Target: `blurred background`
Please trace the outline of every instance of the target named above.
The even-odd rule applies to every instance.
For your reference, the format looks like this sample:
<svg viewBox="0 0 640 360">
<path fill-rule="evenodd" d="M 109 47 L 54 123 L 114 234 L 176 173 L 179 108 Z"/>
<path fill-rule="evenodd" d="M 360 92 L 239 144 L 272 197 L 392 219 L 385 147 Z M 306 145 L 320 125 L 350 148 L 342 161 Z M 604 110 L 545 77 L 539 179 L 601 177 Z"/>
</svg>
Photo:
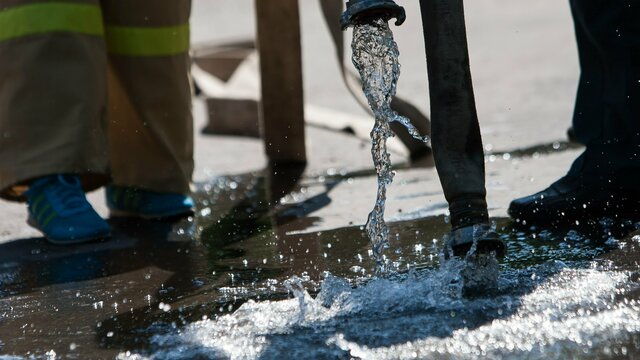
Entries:
<svg viewBox="0 0 640 360">
<path fill-rule="evenodd" d="M 478 110 L 485 146 L 492 151 L 508 151 L 566 139 L 566 131 L 569 127 L 579 71 L 572 22 L 568 3 L 564 1 L 544 0 L 533 2 L 517 2 L 506 0 L 475 0 L 465 2 L 471 66 Z M 319 5 L 319 1 L 300 1 L 305 95 L 306 103 L 359 116 L 367 115 L 353 99 L 342 82 L 332 42 Z M 255 39 L 255 14 L 252 0 L 194 0 L 192 16 L 192 42 L 195 47 Z M 399 83 L 398 95 L 410 101 L 428 115 L 429 108 L 425 56 L 418 0 L 398 0 L 399 4 L 405 7 L 408 15 L 405 24 L 392 28 L 399 46 L 402 71 Z M 345 47 L 349 48 L 350 34 L 345 34 Z"/>
</svg>

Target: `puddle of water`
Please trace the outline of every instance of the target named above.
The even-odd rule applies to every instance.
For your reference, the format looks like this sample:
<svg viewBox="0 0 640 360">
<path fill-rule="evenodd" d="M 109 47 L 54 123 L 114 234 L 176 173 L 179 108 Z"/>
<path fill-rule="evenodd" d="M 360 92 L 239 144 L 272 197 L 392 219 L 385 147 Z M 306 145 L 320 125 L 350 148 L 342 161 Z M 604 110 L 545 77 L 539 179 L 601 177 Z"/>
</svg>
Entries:
<svg viewBox="0 0 640 360">
<path fill-rule="evenodd" d="M 158 349 L 150 359 L 185 359 L 200 356 L 207 358 L 253 359 L 278 357 L 284 354 L 291 358 L 434 359 L 496 358 L 557 359 L 573 358 L 582 359 L 617 358 L 639 354 L 640 304 L 637 300 L 615 301 L 612 296 L 628 289 L 628 274 L 603 268 L 583 269 L 570 269 L 560 262 L 548 262 L 531 268 L 509 272 L 500 278 L 500 290 L 490 298 L 466 299 L 461 296 L 454 271 L 447 269 L 430 270 L 390 279 L 375 279 L 355 289 L 342 279 L 329 275 L 315 299 L 305 292 L 296 292 L 296 298 L 280 301 L 247 302 L 233 313 L 189 324 L 179 332 L 153 337 L 152 344 Z M 123 353 L 121 359 L 145 358 Z"/>
<path fill-rule="evenodd" d="M 354 26 L 352 46 L 353 53 L 352 60 L 362 79 L 364 93 L 375 118 L 374 127 L 370 134 L 372 143 L 371 151 L 378 182 L 378 187 L 374 209 L 369 213 L 365 228 L 371 243 L 377 271 L 384 273 L 387 269 L 387 264 L 383 252 L 389 245 L 389 231 L 384 219 L 386 196 L 386 187 L 392 183 L 394 174 L 386 144 L 388 138 L 394 135 L 390 128 L 390 123 L 396 121 L 404 125 L 412 136 L 420 141 L 427 142 L 428 138 L 423 138 L 407 118 L 401 116 L 391 109 L 391 103 L 396 92 L 396 86 L 400 74 L 399 53 L 398 48 L 387 22 L 382 19 L 378 19 L 368 24 L 358 24 Z"/>
<path fill-rule="evenodd" d="M 496 224 L 508 247 L 495 290 L 471 297 L 462 295 L 458 262 L 440 263 L 439 253 L 449 226 L 443 217 L 409 218 L 389 223 L 390 246 L 386 254 L 390 269 L 388 278 L 373 277 L 375 263 L 364 228 L 353 226 L 316 233 L 299 233 L 315 221 L 313 211 L 329 202 L 332 186 L 349 178 L 305 179 L 291 190 L 286 201 L 274 206 L 269 195 L 269 179 L 251 174 L 218 178 L 200 186 L 195 219 L 163 228 L 157 223 L 116 224 L 116 238 L 110 242 L 71 249 L 50 246 L 37 238 L 3 245 L 0 278 L 0 353 L 44 358 L 51 349 L 60 357 L 141 358 L 165 359 L 218 358 L 258 359 L 263 358 L 484 358 L 634 358 L 640 347 L 638 318 L 640 240 L 624 235 L 635 228 L 629 223 L 619 235 L 614 224 L 604 223 L 594 234 L 580 230 L 557 232 L 512 228 L 504 218 Z"/>
<path fill-rule="evenodd" d="M 232 311 L 215 314 L 206 319 L 188 323 L 176 330 L 150 336 L 149 348 L 154 351 L 134 354 L 121 353 L 120 358 L 186 359 L 199 356 L 209 358 L 254 359 L 285 356 L 293 358 L 352 358 L 374 359 L 433 358 L 437 359 L 466 358 L 565 359 L 618 358 L 638 354 L 640 347 L 640 323 L 637 296 L 624 297 L 638 288 L 637 272 L 614 268 L 607 262 L 595 262 L 591 260 L 613 249 L 620 249 L 620 245 L 603 239 L 612 236 L 613 228 L 604 228 L 599 235 L 582 236 L 578 231 L 555 233 L 505 227 L 507 221 L 501 220 L 498 226 L 509 249 L 494 291 L 473 297 L 463 296 L 460 270 L 467 267 L 462 261 L 449 261 L 441 265 L 437 255 L 448 226 L 442 217 L 390 223 L 390 232 L 396 234 L 389 253 L 389 260 L 396 268 L 387 278 L 376 278 L 366 271 L 375 261 L 371 256 L 364 255 L 364 273 L 353 272 L 354 258 L 341 265 L 335 258 L 349 259 L 348 254 L 361 254 L 368 246 L 360 228 L 353 227 L 311 235 L 324 248 L 331 251 L 330 256 L 314 255 L 307 259 L 303 278 L 289 278 L 289 300 L 247 300 Z M 248 238 L 242 248 L 251 248 L 258 244 Z M 358 245 L 354 248 L 344 243 L 351 239 Z M 311 258 L 321 261 L 319 266 L 313 265 Z M 331 269 L 335 274 L 326 274 L 321 269 Z M 427 234 L 438 234 L 426 242 Z M 283 291 L 281 286 L 270 291 Z"/>
</svg>

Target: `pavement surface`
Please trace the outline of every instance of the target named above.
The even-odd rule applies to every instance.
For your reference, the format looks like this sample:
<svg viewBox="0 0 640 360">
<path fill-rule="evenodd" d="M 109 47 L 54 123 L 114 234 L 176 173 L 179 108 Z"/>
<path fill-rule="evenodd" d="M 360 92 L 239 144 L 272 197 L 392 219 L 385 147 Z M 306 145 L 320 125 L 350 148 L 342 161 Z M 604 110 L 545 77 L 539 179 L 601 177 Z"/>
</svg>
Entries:
<svg viewBox="0 0 640 360">
<path fill-rule="evenodd" d="M 554 151 L 554 146 L 566 141 L 579 70 L 568 3 L 544 0 L 529 4 L 517 4 L 504 0 L 482 0 L 465 3 L 472 72 L 483 138 L 487 154 L 487 177 L 488 199 L 493 216 L 504 216 L 509 200 L 543 188 L 564 173 L 579 150 Z M 332 42 L 316 1 L 302 1 L 301 6 L 305 103 L 320 120 L 338 116 L 360 124 L 365 129 L 372 127 L 372 122 L 348 92 L 341 80 Z M 202 99 L 195 98 L 193 103 L 196 126 L 196 170 L 193 181 L 203 181 L 214 176 L 243 173 L 262 169 L 266 163 L 261 142 L 257 139 L 201 135 L 200 130 L 208 121 L 206 108 Z M 195 47 L 253 39 L 255 28 L 252 0 L 195 0 L 192 13 L 192 41 Z M 428 114 L 428 101 L 426 67 L 418 3 L 406 0 L 398 2 L 405 7 L 409 15 L 405 24 L 393 30 L 401 52 L 402 73 L 398 93 Z M 371 169 L 372 165 L 367 141 L 311 126 L 307 129 L 309 162 L 307 174 Z M 421 211 L 425 208 L 443 210 L 445 206 L 436 172 L 433 168 L 400 170 L 391 191 L 388 215 L 398 211 Z M 359 178 L 355 192 L 345 184 L 334 191 L 336 202 L 323 210 L 322 216 L 327 227 L 339 226 L 345 220 L 360 223 L 364 222 L 375 195 L 375 178 Z M 1 202 L 0 242 L 38 236 L 38 232 L 25 225 L 26 211 L 23 205 Z M 226 86 L 228 97 L 240 93 L 258 97 L 257 59 L 251 57 Z M 108 216 L 101 191 L 90 194 L 90 200 L 103 216 Z M 406 153 L 396 144 L 392 144 L 395 164 L 406 163 Z M 340 206 L 342 202 L 352 204 L 347 212 Z M 540 147 L 523 153 L 518 150 Z"/>
<path fill-rule="evenodd" d="M 581 149 L 566 144 L 579 70 L 568 3 L 548 0 L 524 3 L 505 0 L 473 0 L 465 2 L 472 72 L 486 155 L 488 201 L 491 217 L 504 219 L 511 199 L 539 191 L 564 174 Z M 180 266 L 162 266 L 161 260 L 177 253 L 136 247 L 142 239 L 123 230 L 110 242 L 64 249 L 46 244 L 39 233 L 27 225 L 25 205 L 0 202 L 0 236 L 0 268 L 21 269 L 18 275 L 3 272 L 5 288 L 0 288 L 0 328 L 0 353 L 41 356 L 51 349 L 81 358 L 112 358 L 121 351 L 138 346 L 118 338 L 119 323 L 112 319 L 129 312 L 139 320 L 148 307 L 179 306 L 181 296 L 171 298 L 171 306 L 162 301 L 165 288 L 174 287 L 192 295 L 196 291 L 183 284 L 197 284 L 193 273 L 181 274 Z M 295 206 L 299 199 L 317 199 L 297 208 L 305 217 L 293 221 L 281 214 L 270 223 L 278 223 L 280 236 L 297 236 L 312 244 L 316 234 L 339 234 L 341 228 L 363 225 L 375 199 L 376 183 L 367 139 L 323 128 L 320 123 L 340 117 L 366 129 L 374 124 L 347 91 L 340 78 L 332 44 L 317 1 L 301 1 L 305 102 L 313 124 L 307 126 L 308 165 L 300 183 L 281 203 Z M 194 185 L 200 201 L 195 223 L 225 220 L 215 212 L 238 208 L 234 190 L 251 182 L 270 181 L 260 139 L 205 135 L 199 131 L 209 122 L 204 96 L 194 98 L 196 141 Z M 430 240 L 445 231 L 447 206 L 434 167 L 408 167 L 407 153 L 397 142 L 392 145 L 392 161 L 398 165 L 397 175 L 389 190 L 386 215 L 398 233 L 404 232 L 403 222 L 424 218 L 437 222 L 437 233 L 424 235 Z M 192 39 L 194 47 L 254 39 L 255 26 L 252 0 L 193 0 Z M 398 93 L 428 114 L 429 108 L 424 48 L 417 0 L 401 0 L 409 15 L 405 25 L 394 30 L 401 54 L 402 73 Z M 216 95 L 258 97 L 257 58 L 250 56 L 226 84 L 216 84 L 209 90 Z M 98 275 L 75 277 L 70 274 L 50 275 L 76 258 L 93 253 Z M 108 217 L 102 190 L 88 196 L 101 215 Z M 216 276 L 217 268 L 203 260 L 197 273 Z M 219 195 L 218 188 L 229 192 L 229 198 L 217 198 L 220 204 L 210 204 L 207 195 Z M 361 240 L 344 251 L 366 251 L 367 244 Z M 310 246 L 312 256 L 327 251 L 325 238 L 323 248 Z M 205 260 L 214 256 L 204 250 L 196 245 Z M 287 272 L 312 271 L 301 265 Z M 254 251 L 260 251 L 262 245 L 253 241 Z M 52 267 L 44 277 L 42 265 Z M 263 259 L 254 253 L 249 262 Z M 209 289 L 219 286 L 211 279 Z M 179 225 L 177 234 L 184 235 Z"/>
</svg>

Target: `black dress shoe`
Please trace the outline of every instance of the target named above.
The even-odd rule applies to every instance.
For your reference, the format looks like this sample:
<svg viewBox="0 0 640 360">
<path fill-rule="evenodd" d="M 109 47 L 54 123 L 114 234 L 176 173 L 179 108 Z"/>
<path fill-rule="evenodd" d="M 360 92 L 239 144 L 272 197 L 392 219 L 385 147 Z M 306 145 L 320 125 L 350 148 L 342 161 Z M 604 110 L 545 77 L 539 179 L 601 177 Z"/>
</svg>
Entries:
<svg viewBox="0 0 640 360">
<path fill-rule="evenodd" d="M 620 185 L 616 180 L 594 180 L 585 176 L 567 175 L 554 183 L 546 189 L 533 195 L 528 196 L 513 200 L 509 206 L 508 213 L 513 219 L 524 225 L 555 226 L 578 225 L 582 222 L 596 221 L 602 218 L 636 218 L 640 212 L 640 195 L 638 191 L 627 185 Z"/>
</svg>

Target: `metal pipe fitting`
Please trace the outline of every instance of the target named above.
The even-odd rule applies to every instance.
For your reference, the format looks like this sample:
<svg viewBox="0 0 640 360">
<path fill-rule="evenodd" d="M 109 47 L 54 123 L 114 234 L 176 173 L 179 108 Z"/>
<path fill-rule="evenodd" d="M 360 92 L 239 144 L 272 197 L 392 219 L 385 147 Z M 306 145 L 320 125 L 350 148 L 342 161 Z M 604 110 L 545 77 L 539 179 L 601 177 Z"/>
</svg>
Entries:
<svg viewBox="0 0 640 360">
<path fill-rule="evenodd" d="M 398 5 L 392 0 L 351 0 L 347 2 L 347 8 L 341 17 L 341 25 L 343 30 L 351 26 L 358 24 L 363 24 L 370 23 L 377 19 L 384 19 L 386 22 L 395 17 L 396 21 L 395 24 L 398 26 L 402 24 L 406 18 L 406 14 L 404 8 Z"/>
</svg>

